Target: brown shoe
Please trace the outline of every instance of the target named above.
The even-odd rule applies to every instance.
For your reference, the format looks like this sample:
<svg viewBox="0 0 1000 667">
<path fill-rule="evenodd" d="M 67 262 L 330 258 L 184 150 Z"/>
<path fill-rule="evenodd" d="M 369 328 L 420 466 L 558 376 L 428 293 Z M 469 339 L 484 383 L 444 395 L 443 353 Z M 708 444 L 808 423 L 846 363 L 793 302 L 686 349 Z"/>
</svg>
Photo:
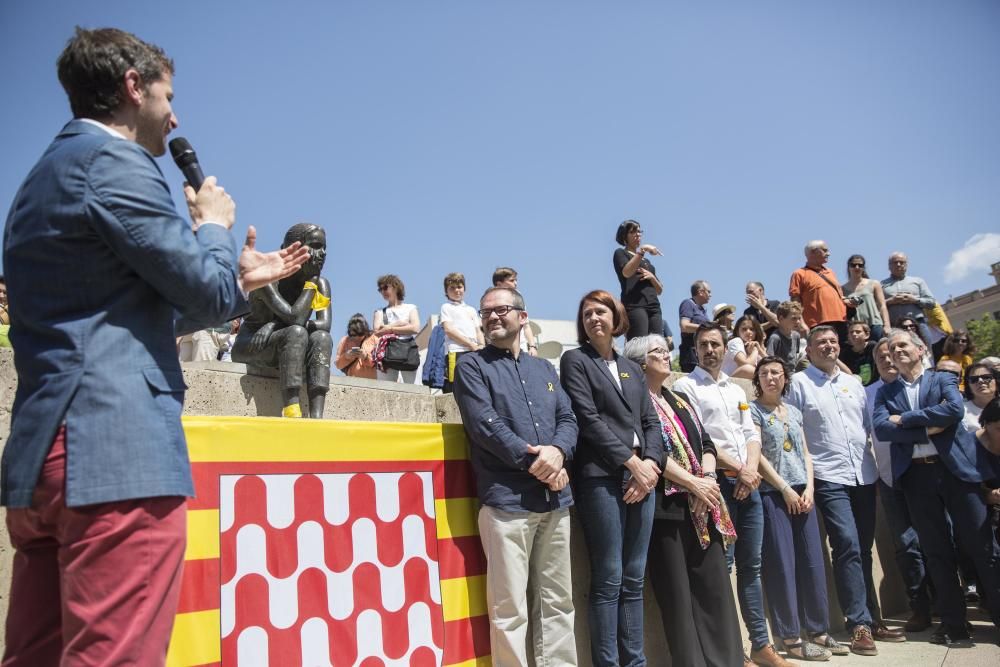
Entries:
<svg viewBox="0 0 1000 667">
<path fill-rule="evenodd" d="M 897 643 L 906 641 L 905 633 L 901 630 L 896 630 L 888 628 L 884 622 L 876 622 L 872 628 L 872 633 L 873 637 L 876 641 L 891 642 Z"/>
<path fill-rule="evenodd" d="M 868 626 L 862 625 L 856 625 L 852 632 L 852 640 L 850 646 L 850 651 L 858 655 L 869 656 L 874 656 L 878 654 L 877 648 L 873 639 L 871 630 Z"/>
<path fill-rule="evenodd" d="M 773 645 L 768 645 L 760 649 L 751 651 L 750 656 L 753 662 L 762 667 L 794 667 L 794 665 L 786 660 L 777 653 Z"/>
</svg>

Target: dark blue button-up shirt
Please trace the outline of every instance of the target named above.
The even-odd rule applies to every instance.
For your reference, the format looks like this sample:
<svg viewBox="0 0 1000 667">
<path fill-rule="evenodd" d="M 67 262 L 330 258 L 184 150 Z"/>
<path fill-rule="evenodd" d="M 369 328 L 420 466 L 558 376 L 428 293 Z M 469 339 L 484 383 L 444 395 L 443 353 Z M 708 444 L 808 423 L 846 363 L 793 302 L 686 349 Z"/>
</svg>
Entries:
<svg viewBox="0 0 1000 667">
<path fill-rule="evenodd" d="M 566 465 L 571 459 L 576 445 L 578 429 L 569 398 L 560 385 L 554 367 L 547 361 L 521 353 L 517 359 L 509 352 L 489 345 L 482 350 L 462 356 L 457 367 L 454 394 L 470 444 L 472 465 L 476 474 L 479 500 L 482 504 L 508 511 L 545 512 L 572 505 L 572 496 L 569 486 L 555 493 L 527 471 L 537 457 L 528 453 L 528 445 L 554 445 L 564 452 Z"/>
</svg>

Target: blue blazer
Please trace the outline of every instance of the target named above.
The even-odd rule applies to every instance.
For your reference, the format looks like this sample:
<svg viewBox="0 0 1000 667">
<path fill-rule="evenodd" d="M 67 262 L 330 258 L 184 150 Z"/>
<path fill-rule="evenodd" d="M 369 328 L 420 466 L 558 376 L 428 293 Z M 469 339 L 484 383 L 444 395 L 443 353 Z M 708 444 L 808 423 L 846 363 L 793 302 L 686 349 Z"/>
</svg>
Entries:
<svg viewBox="0 0 1000 667">
<path fill-rule="evenodd" d="M 574 458 L 576 475 L 580 477 L 620 477 L 624 471 L 623 464 L 633 456 L 634 433 L 639 435 L 640 458 L 651 458 L 662 469 L 664 462 L 664 451 L 660 422 L 650 400 L 644 374 L 640 366 L 627 358 L 615 353 L 621 384 L 620 390 L 608 367 L 595 349 L 588 344 L 584 344 L 580 348 L 566 352 L 560 360 L 560 382 L 570 398 L 579 428 L 576 454 Z"/>
<path fill-rule="evenodd" d="M 876 395 L 873 418 L 874 430 L 879 439 L 891 443 L 892 471 L 894 480 L 898 480 L 910 467 L 914 444 L 933 444 L 943 463 L 951 473 L 963 481 L 977 483 L 995 478 L 995 472 L 989 460 L 990 454 L 976 442 L 975 434 L 964 428 L 961 423 L 965 407 L 957 386 L 958 378 L 953 374 L 924 371 L 919 394 L 919 409 L 911 409 L 902 382 L 898 381 L 883 385 Z M 941 433 L 928 437 L 926 429 L 930 427 L 944 427 Z M 897 425 L 889 421 L 890 415 L 900 415 L 902 421 Z"/>
<path fill-rule="evenodd" d="M 246 302 L 237 285 L 237 247 L 231 234 L 221 225 L 203 225 L 196 234 L 176 210 L 166 181 L 152 155 L 133 141 L 123 140 L 90 123 L 74 119 L 61 131 L 28 175 L 15 197 L 5 227 L 3 257 L 12 314 L 11 338 L 18 378 L 10 435 L 3 454 L 0 503 L 13 507 L 29 507 L 41 466 L 60 424 L 65 420 L 67 431 L 66 501 L 71 506 L 147 497 L 194 494 L 180 418 L 185 387 L 176 351 L 175 316 L 187 318 L 192 328 L 221 323 L 246 311 Z"/>
</svg>

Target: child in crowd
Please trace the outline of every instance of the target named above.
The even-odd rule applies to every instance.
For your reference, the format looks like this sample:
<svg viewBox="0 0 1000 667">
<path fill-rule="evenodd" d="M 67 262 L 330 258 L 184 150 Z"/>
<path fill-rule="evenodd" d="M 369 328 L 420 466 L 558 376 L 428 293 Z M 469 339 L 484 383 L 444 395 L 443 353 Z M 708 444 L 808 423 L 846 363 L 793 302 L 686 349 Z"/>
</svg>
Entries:
<svg viewBox="0 0 1000 667">
<path fill-rule="evenodd" d="M 800 370 L 806 365 L 805 358 L 805 344 L 800 333 L 802 322 L 802 306 L 798 302 L 786 301 L 780 304 L 775 312 L 778 319 L 778 325 L 768 338 L 766 352 L 767 356 L 777 356 L 795 370 Z"/>
<path fill-rule="evenodd" d="M 875 369 L 873 352 L 875 347 L 875 342 L 870 340 L 871 330 L 866 322 L 856 320 L 848 323 L 848 344 L 843 346 L 840 353 L 840 361 L 846 365 L 852 374 L 859 376 L 863 385 L 868 386 L 878 379 Z"/>
<path fill-rule="evenodd" d="M 492 277 L 493 287 L 503 287 L 516 290 L 518 289 L 518 274 L 512 267 L 498 267 L 495 271 Z M 521 337 L 521 348 L 526 351 L 532 356 L 537 356 L 538 345 L 535 337 L 530 325 L 530 321 L 526 321 L 522 328 Z"/>
<path fill-rule="evenodd" d="M 484 338 L 478 313 L 475 309 L 464 303 L 465 279 L 463 274 L 455 272 L 444 277 L 444 289 L 448 301 L 441 306 L 440 321 L 445 333 L 447 350 L 447 363 L 443 393 L 451 393 L 454 380 L 454 374 L 458 356 L 467 352 L 477 350 L 484 346 Z"/>
</svg>

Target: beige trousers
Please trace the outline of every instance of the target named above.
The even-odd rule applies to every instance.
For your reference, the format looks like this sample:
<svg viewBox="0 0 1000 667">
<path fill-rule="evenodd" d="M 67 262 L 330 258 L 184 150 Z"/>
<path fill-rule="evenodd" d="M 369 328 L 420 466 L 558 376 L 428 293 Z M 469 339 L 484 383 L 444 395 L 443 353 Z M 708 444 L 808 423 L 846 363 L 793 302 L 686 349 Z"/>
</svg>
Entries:
<svg viewBox="0 0 1000 667">
<path fill-rule="evenodd" d="M 483 505 L 478 516 L 479 533 L 487 559 L 487 601 L 491 630 L 492 663 L 499 667 L 536 665 L 540 667 L 577 665 L 570 559 L 570 520 L 568 508 L 545 513 L 510 512 Z M 529 660 L 527 645 L 529 622 L 533 639 L 533 661 Z"/>
</svg>

